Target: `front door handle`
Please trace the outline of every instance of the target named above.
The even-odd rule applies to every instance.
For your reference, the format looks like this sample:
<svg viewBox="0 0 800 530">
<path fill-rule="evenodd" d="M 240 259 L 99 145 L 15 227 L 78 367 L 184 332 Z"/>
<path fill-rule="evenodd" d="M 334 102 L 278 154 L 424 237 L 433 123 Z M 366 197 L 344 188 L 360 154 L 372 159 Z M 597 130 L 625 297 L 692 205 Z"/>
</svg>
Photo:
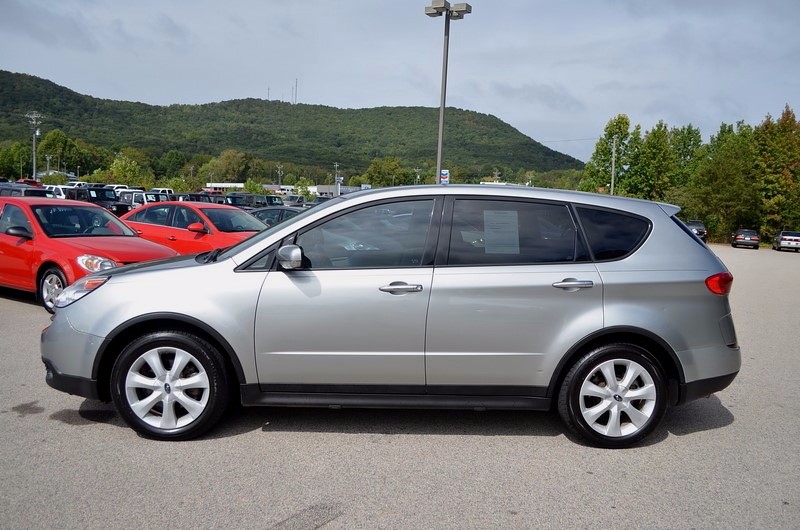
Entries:
<svg viewBox="0 0 800 530">
<path fill-rule="evenodd" d="M 592 288 L 594 286 L 594 282 L 590 280 L 579 280 L 572 278 L 567 278 L 561 281 L 553 283 L 552 286 L 556 288 L 562 289 L 568 292 L 572 292 L 576 291 L 580 289 Z"/>
<path fill-rule="evenodd" d="M 423 290 L 423 286 L 419 284 L 408 284 L 404 282 L 398 282 L 393 282 L 388 285 L 386 285 L 379 287 L 379 291 L 386 292 L 396 295 L 410 293 L 420 292 Z"/>
</svg>

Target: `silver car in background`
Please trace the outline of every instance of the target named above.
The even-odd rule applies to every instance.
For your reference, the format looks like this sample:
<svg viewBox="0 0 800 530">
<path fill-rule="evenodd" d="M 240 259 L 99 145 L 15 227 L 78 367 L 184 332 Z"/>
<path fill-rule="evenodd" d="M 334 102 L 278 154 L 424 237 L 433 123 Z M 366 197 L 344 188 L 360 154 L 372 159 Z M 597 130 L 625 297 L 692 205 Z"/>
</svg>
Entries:
<svg viewBox="0 0 800 530">
<path fill-rule="evenodd" d="M 668 407 L 726 388 L 736 376 L 742 363 L 728 299 L 733 278 L 722 263 L 676 216 L 676 206 L 610 196 L 518 187 L 456 186 L 420 186 L 366 191 L 335 198 L 227 249 L 116 269 L 84 278 L 61 293 L 51 325 L 42 332 L 41 348 L 48 385 L 68 393 L 113 402 L 122 417 L 136 432 L 158 439 L 182 440 L 200 435 L 217 423 L 233 399 L 245 405 L 558 410 L 569 431 L 590 445 L 622 448 L 639 442 L 656 428 Z"/>
</svg>

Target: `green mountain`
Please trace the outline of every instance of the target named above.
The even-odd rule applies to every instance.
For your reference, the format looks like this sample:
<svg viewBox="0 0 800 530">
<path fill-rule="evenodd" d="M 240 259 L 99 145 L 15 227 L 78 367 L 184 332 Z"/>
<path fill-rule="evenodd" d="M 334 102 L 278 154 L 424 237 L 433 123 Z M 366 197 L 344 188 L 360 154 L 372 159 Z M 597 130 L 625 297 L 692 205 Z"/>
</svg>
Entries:
<svg viewBox="0 0 800 530">
<path fill-rule="evenodd" d="M 30 135 L 30 126 L 24 116 L 33 109 L 45 116 L 41 127 L 43 133 L 58 128 L 71 137 L 109 148 L 129 146 L 157 155 L 171 149 L 178 149 L 188 155 L 202 153 L 216 155 L 226 149 L 236 149 L 269 160 L 282 160 L 301 165 L 329 167 L 336 161 L 346 167 L 366 169 L 373 158 L 396 156 L 411 165 L 435 164 L 438 123 L 438 108 L 408 107 L 385 107 L 365 109 L 347 109 L 255 99 L 236 100 L 199 105 L 154 106 L 141 103 L 106 100 L 83 95 L 34 76 L 0 71 L 0 141 L 21 141 Z M 583 162 L 543 146 L 494 116 L 448 107 L 446 118 L 444 156 L 446 165 L 473 168 L 501 167 L 541 171 L 583 168 Z"/>
</svg>

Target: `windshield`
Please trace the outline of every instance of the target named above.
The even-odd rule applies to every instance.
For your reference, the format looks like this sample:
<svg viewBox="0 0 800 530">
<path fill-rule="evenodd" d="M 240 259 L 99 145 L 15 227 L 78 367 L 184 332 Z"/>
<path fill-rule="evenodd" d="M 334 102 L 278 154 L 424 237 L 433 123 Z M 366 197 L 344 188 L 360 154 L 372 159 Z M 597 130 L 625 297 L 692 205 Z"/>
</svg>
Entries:
<svg viewBox="0 0 800 530">
<path fill-rule="evenodd" d="M 87 206 L 37 206 L 33 205 L 32 210 L 38 223 L 47 236 L 55 238 L 65 237 L 126 236 L 135 237 L 135 233 L 111 213 L 102 208 Z"/>
<path fill-rule="evenodd" d="M 199 208 L 203 213 L 220 232 L 257 232 L 265 229 L 266 225 L 258 219 L 243 210 L 222 208 Z"/>
<path fill-rule="evenodd" d="M 247 202 L 245 196 L 226 196 L 225 200 L 226 204 L 237 206 L 247 206 Z"/>
<path fill-rule="evenodd" d="M 103 200 L 116 201 L 117 197 L 116 193 L 111 189 L 100 188 L 96 189 L 90 189 L 88 190 L 90 197 L 97 199 Z"/>
</svg>

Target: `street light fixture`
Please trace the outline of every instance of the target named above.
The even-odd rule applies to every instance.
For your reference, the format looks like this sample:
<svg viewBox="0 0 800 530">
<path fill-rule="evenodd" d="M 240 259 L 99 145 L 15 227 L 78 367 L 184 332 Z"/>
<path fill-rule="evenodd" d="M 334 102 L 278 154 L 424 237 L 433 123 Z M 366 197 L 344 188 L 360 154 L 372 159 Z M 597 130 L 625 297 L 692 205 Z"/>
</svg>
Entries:
<svg viewBox="0 0 800 530">
<path fill-rule="evenodd" d="M 444 119 L 446 95 L 447 70 L 448 58 L 450 20 L 460 20 L 467 14 L 471 13 L 472 9 L 471 5 L 467 3 L 459 3 L 451 5 L 447 0 L 432 0 L 431 6 L 425 7 L 425 14 L 431 17 L 436 17 L 444 15 L 445 20 L 444 33 L 443 58 L 441 92 L 437 154 L 436 182 L 441 184 L 442 157 L 442 153 L 444 126 Z"/>
</svg>

